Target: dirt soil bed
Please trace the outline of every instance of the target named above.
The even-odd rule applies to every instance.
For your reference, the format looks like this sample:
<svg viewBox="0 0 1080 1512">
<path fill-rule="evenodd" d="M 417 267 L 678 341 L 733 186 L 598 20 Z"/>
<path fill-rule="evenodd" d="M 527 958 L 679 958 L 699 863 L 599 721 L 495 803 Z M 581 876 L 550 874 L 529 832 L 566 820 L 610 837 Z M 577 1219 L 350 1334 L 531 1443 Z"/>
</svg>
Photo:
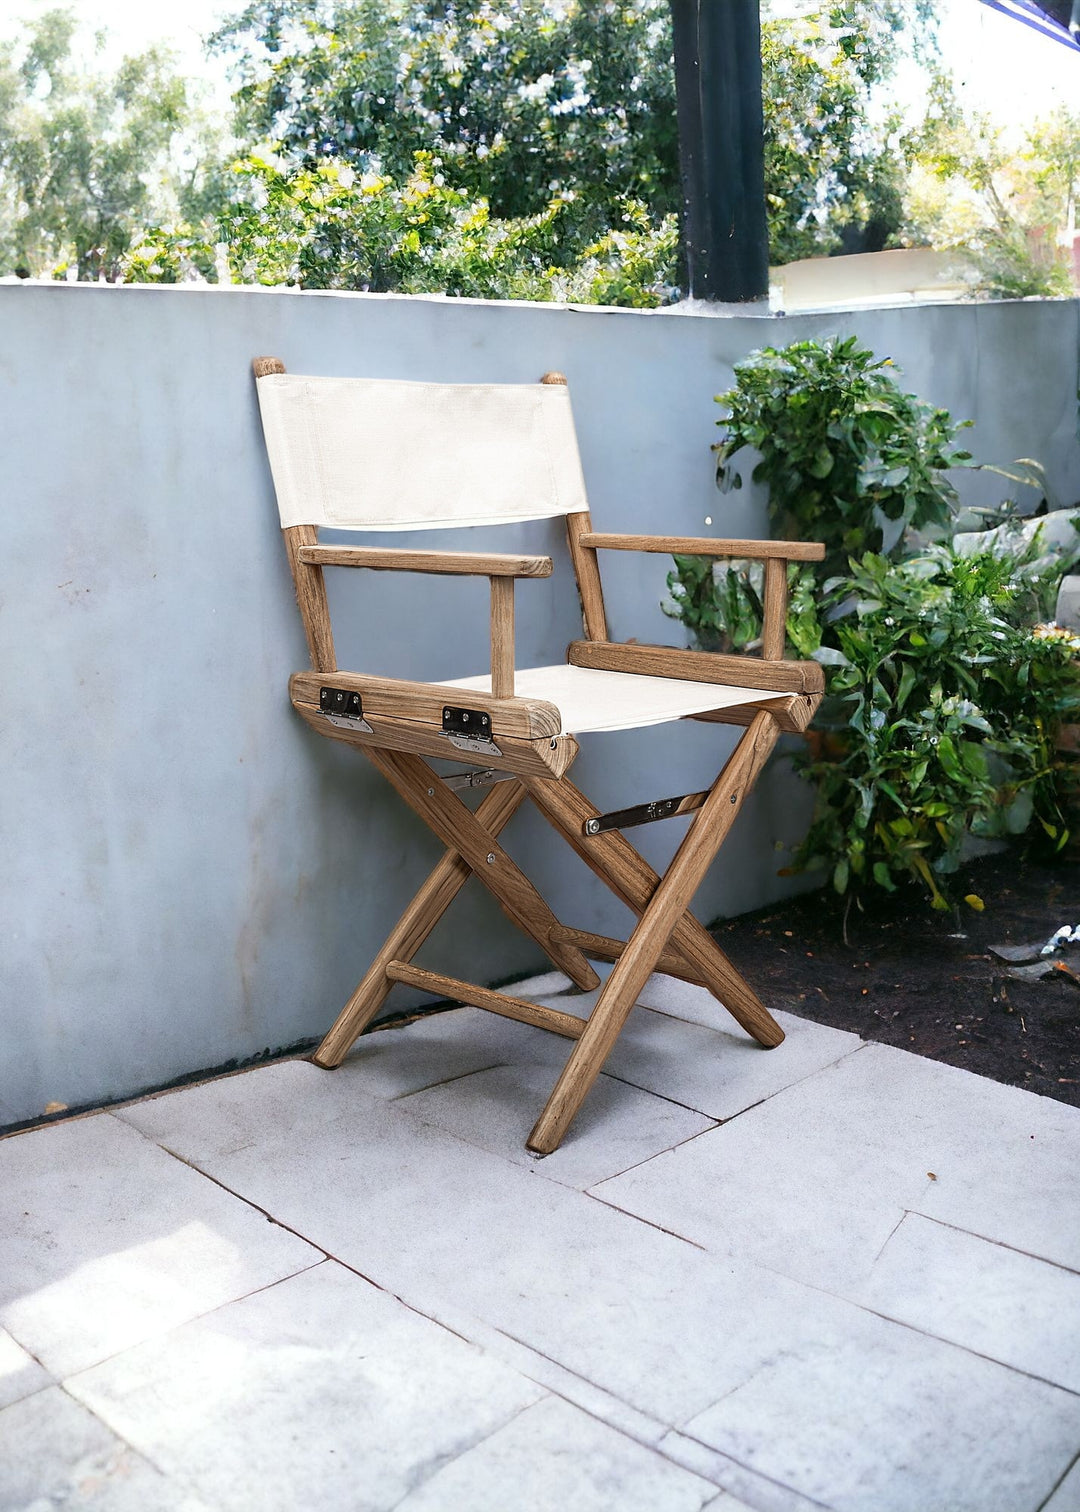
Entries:
<svg viewBox="0 0 1080 1512">
<path fill-rule="evenodd" d="M 987 905 L 981 914 L 962 904 L 960 914 L 935 914 L 913 889 L 849 912 L 846 945 L 843 936 L 844 901 L 827 889 L 718 925 L 713 932 L 724 950 L 769 1005 L 1022 1088 L 1080 1106 L 1080 986 L 1060 972 L 1054 980 L 1032 982 L 1009 979 L 1007 965 L 988 954 L 990 945 L 1044 943 L 1059 925 L 1080 923 L 1080 863 L 1036 864 L 1009 853 L 971 865 L 955 894 L 977 893 Z M 1080 975 L 1080 947 L 1072 947 L 1065 958 Z"/>
</svg>

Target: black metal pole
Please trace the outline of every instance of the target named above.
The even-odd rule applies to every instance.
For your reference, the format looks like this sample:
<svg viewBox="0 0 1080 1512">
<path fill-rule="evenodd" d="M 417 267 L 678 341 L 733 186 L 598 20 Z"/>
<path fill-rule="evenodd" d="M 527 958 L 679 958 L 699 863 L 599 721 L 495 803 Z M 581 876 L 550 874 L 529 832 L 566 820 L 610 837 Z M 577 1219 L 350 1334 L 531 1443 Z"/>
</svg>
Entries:
<svg viewBox="0 0 1080 1512">
<path fill-rule="evenodd" d="M 747 302 L 768 294 L 768 241 L 765 209 L 759 0 L 670 0 L 673 23 L 682 195 L 682 239 L 691 297 L 729 302 Z"/>
</svg>

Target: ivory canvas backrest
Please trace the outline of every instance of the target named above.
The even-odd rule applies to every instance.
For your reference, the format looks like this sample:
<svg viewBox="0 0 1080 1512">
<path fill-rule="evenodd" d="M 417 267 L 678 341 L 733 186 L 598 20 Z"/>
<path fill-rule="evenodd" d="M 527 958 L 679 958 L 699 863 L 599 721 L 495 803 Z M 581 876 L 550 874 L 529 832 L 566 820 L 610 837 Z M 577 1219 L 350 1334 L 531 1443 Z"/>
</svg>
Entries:
<svg viewBox="0 0 1080 1512">
<path fill-rule="evenodd" d="M 564 384 L 441 384 L 395 380 L 323 377 L 273 373 L 258 378 L 257 391 L 282 526 L 309 525 L 365 531 L 400 531 L 509 523 L 577 513 L 588 509 L 568 390 Z"/>
</svg>

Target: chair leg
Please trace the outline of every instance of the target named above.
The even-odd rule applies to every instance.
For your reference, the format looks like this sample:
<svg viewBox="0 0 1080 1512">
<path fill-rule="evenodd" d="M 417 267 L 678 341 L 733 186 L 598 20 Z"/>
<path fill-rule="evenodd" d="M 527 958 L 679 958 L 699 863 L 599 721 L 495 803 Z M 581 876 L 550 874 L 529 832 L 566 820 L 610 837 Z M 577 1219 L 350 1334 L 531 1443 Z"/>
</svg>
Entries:
<svg viewBox="0 0 1080 1512">
<path fill-rule="evenodd" d="M 661 882 L 657 873 L 621 833 L 614 830 L 587 837 L 582 829 L 586 820 L 598 816 L 599 810 L 565 777 L 557 782 L 528 782 L 531 799 L 549 821 L 616 896 L 640 916 Z M 701 981 L 736 1021 L 764 1047 L 772 1048 L 784 1041 L 784 1032 L 705 928 L 688 912 L 675 925 L 668 948 L 683 959 L 692 978 Z"/>
<path fill-rule="evenodd" d="M 716 780 L 705 803 L 681 843 L 664 878 L 659 883 L 601 993 L 586 1026 L 526 1144 L 543 1155 L 557 1148 L 606 1060 L 640 992 L 692 898 L 777 739 L 779 727 L 773 716 L 764 710 L 757 714 Z"/>
<path fill-rule="evenodd" d="M 560 924 L 537 890 L 472 811 L 442 783 L 426 762 L 414 755 L 365 746 L 365 753 L 403 798 L 445 844 L 459 853 L 479 880 L 490 891 L 510 920 L 530 936 L 560 969 L 582 990 L 593 990 L 601 981 L 579 948 L 560 937 Z"/>
<path fill-rule="evenodd" d="M 385 965 L 393 960 L 410 962 L 472 874 L 472 869 L 457 850 L 450 847 L 408 906 L 312 1058 L 317 1065 L 327 1068 L 339 1066 L 354 1043 L 380 1009 L 395 984 L 385 976 Z M 499 835 L 527 794 L 523 784 L 513 781 L 499 784 L 488 793 L 476 811 L 476 819 L 494 836 Z"/>
</svg>

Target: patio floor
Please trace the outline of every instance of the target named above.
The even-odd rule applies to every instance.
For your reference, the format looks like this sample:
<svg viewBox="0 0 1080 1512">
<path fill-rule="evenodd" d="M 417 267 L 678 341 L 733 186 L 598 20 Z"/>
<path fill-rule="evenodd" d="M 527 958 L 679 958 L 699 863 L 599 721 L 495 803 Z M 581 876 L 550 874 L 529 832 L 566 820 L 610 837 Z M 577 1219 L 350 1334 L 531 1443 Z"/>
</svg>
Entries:
<svg viewBox="0 0 1080 1512">
<path fill-rule="evenodd" d="M 1079 1512 L 1080 1480 L 1080 1110 L 800 1019 L 782 1017 L 790 1037 L 773 1053 L 756 1049 L 698 988 L 655 977 L 563 1149 L 538 1162 L 522 1146 L 568 1046 L 545 1033 L 464 1008 L 368 1037 L 338 1073 L 285 1061 L 0 1141 L 0 1509 L 80 1508 L 100 1512 L 339 1512 L 732 1512 L 743 1506 L 766 1512 Z M 591 1000 L 570 995 L 559 1006 L 581 1012 Z M 558 990 L 548 977 L 524 993 Z"/>
</svg>

